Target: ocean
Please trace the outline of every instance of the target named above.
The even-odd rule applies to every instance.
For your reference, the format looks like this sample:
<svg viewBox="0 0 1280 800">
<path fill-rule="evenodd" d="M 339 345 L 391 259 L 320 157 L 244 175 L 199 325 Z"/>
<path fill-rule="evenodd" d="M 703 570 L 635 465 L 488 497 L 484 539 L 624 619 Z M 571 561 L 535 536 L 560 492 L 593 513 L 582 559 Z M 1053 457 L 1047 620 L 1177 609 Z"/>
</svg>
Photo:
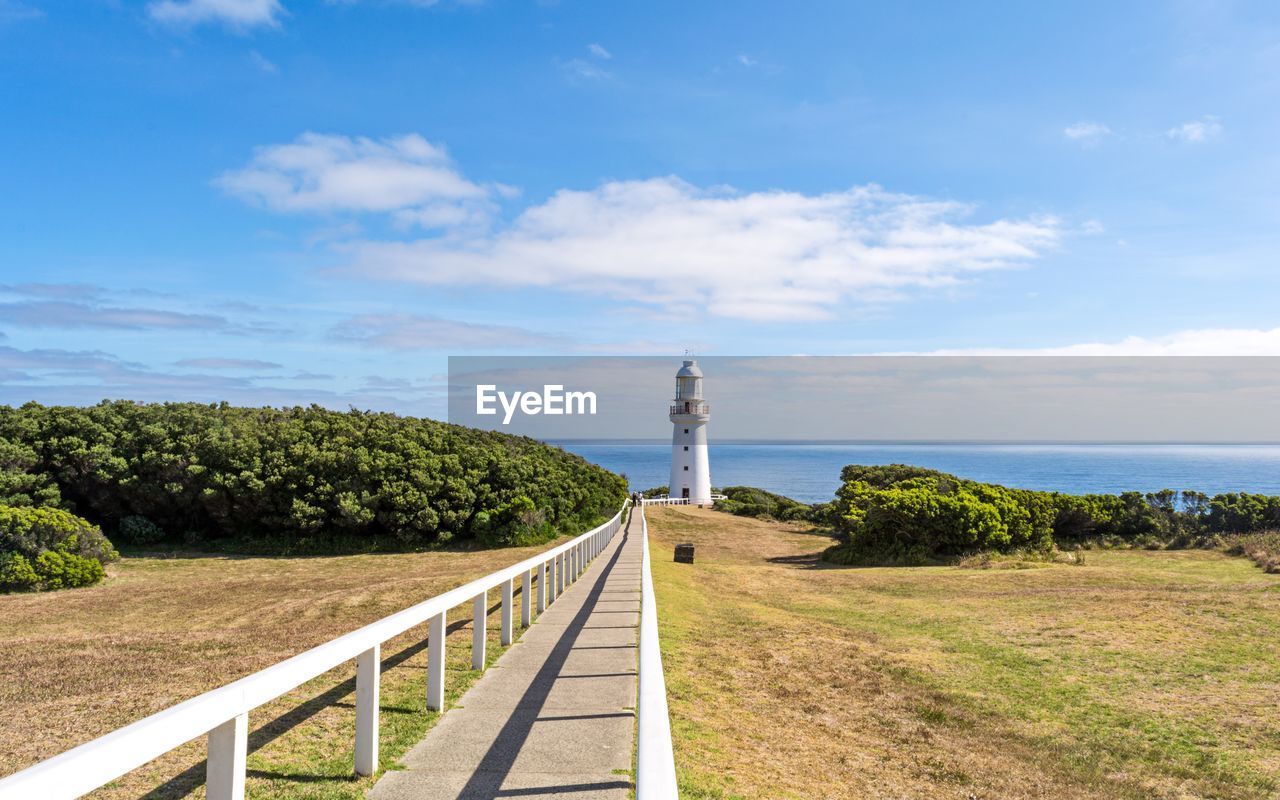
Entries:
<svg viewBox="0 0 1280 800">
<path fill-rule="evenodd" d="M 1280 494 L 1280 445 L 1137 444 L 885 444 L 721 442 L 709 445 L 712 484 L 717 487 L 739 485 L 758 487 L 808 503 L 832 499 L 843 465 L 902 463 L 932 468 L 970 479 L 1015 487 L 1078 494 L 1191 488 L 1211 494 L 1233 491 Z M 669 476 L 670 444 L 597 441 L 568 441 L 553 443 L 628 478 L 633 491 L 667 484 Z"/>
</svg>

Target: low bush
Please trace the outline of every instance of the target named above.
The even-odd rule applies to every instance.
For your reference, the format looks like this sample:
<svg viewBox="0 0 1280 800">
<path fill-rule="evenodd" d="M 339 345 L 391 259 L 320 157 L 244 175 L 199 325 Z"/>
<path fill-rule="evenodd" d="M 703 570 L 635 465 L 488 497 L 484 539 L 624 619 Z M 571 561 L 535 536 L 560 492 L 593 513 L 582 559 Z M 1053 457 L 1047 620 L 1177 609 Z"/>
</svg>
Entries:
<svg viewBox="0 0 1280 800">
<path fill-rule="evenodd" d="M 41 553 L 35 561 L 34 568 L 44 589 L 53 590 L 68 588 L 76 588 L 91 585 L 101 580 L 104 575 L 104 568 L 99 561 L 72 553 L 50 550 Z"/>
<path fill-rule="evenodd" d="M 11 552 L 0 552 L 0 592 L 28 591 L 38 588 L 40 581 L 39 577 L 29 560 L 22 553 Z"/>
<path fill-rule="evenodd" d="M 550 522 L 545 511 L 536 507 L 532 499 L 525 496 L 520 496 L 492 512 L 482 512 L 482 516 L 475 521 L 478 540 L 487 546 L 526 546 L 544 543 L 553 539 L 560 533 Z M 578 529 L 570 529 L 563 533 L 578 533 Z"/>
<path fill-rule="evenodd" d="M 104 565 L 118 557 L 111 543 L 96 526 L 81 518 L 56 508 L 43 508 L 0 506 L 0 591 L 50 590 L 86 586 L 100 581 L 104 574 Z"/>
<path fill-rule="evenodd" d="M 865 467 L 854 465 L 844 468 L 833 514 L 841 543 L 827 552 L 827 559 L 844 564 L 922 564 L 984 551 L 1043 550 L 1052 549 L 1052 507 L 1037 493 L 963 480 L 949 474 L 903 465 Z"/>
<path fill-rule="evenodd" d="M 140 546 L 156 544 L 166 539 L 165 531 L 146 517 L 138 515 L 132 515 L 123 518 L 120 522 L 117 531 L 117 541 Z"/>
<path fill-rule="evenodd" d="M 793 520 L 810 520 L 812 507 L 788 497 L 761 489 L 743 486 L 733 486 L 718 490 L 727 497 L 714 503 L 714 509 L 735 515 L 786 521 Z"/>
</svg>

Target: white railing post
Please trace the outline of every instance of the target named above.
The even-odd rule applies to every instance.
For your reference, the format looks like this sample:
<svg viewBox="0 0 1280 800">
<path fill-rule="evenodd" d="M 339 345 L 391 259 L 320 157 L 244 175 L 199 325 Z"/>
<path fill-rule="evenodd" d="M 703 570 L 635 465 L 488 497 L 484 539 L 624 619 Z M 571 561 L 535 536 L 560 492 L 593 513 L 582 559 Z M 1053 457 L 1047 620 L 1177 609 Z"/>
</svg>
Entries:
<svg viewBox="0 0 1280 800">
<path fill-rule="evenodd" d="M 525 629 L 531 625 L 532 617 L 532 570 L 526 569 L 522 575 L 521 594 L 521 624 Z"/>
<path fill-rule="evenodd" d="M 442 611 L 430 618 L 429 629 L 426 704 L 428 710 L 443 711 L 444 705 L 446 612 Z"/>
<path fill-rule="evenodd" d="M 563 593 L 565 585 L 564 566 L 564 553 L 556 555 L 556 577 L 555 584 L 556 588 L 555 595 L 557 598 Z"/>
<path fill-rule="evenodd" d="M 472 669 L 483 671 L 485 667 L 487 636 L 487 591 L 476 596 L 473 600 L 473 629 L 472 652 Z"/>
<path fill-rule="evenodd" d="M 376 644 L 371 648 L 363 652 L 357 657 L 356 700 L 355 771 L 357 775 L 366 776 L 374 774 L 378 769 L 380 690 L 380 645 Z"/>
<path fill-rule="evenodd" d="M 248 713 L 241 713 L 212 729 L 208 734 L 206 773 L 206 800 L 243 800 L 245 793 Z"/>
<path fill-rule="evenodd" d="M 513 641 L 513 580 L 509 578 L 501 584 L 502 601 L 501 606 L 501 644 L 508 647 Z"/>
<path fill-rule="evenodd" d="M 540 562 L 537 568 L 538 573 L 537 580 L 537 611 L 540 616 L 545 611 L 547 603 L 547 577 L 549 573 L 549 565 L 545 562 Z"/>
</svg>

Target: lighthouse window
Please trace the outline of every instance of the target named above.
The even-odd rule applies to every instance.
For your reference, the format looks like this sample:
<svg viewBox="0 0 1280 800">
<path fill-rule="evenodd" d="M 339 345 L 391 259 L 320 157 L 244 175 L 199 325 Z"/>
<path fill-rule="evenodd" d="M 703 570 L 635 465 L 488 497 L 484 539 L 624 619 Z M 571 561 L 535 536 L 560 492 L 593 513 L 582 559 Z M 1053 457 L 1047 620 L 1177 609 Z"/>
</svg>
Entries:
<svg viewBox="0 0 1280 800">
<path fill-rule="evenodd" d="M 683 467 L 684 472 L 689 470 L 689 468 L 687 465 Z"/>
<path fill-rule="evenodd" d="M 686 446 L 683 446 L 683 449 L 686 453 L 689 449 L 689 448 L 686 444 Z"/>
<path fill-rule="evenodd" d="M 689 429 L 686 428 L 682 431 L 686 434 L 690 433 L 689 432 Z"/>
</svg>

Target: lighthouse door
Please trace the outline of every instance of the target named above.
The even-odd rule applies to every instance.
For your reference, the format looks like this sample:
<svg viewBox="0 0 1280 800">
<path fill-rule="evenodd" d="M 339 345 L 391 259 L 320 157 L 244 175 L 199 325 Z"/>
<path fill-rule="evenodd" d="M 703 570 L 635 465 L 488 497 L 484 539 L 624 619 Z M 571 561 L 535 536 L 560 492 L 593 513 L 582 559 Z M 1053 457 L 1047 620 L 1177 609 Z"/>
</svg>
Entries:
<svg viewBox="0 0 1280 800">
<path fill-rule="evenodd" d="M 682 489 L 682 498 L 686 499 L 690 497 L 690 490 L 687 486 Z"/>
</svg>

